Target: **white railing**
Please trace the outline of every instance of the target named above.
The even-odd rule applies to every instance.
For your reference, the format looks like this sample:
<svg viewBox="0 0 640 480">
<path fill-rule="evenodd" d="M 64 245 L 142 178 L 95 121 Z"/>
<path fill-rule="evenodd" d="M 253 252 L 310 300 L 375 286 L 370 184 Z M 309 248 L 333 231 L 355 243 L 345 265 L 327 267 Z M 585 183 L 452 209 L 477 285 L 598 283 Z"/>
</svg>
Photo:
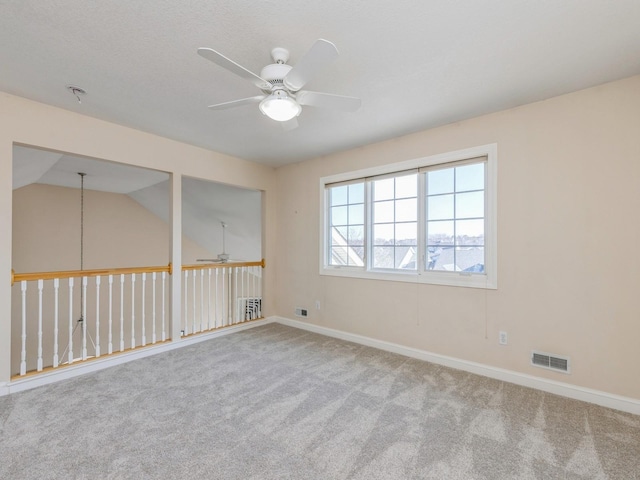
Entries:
<svg viewBox="0 0 640 480">
<path fill-rule="evenodd" d="M 168 308 L 171 266 L 167 266 L 71 271 L 12 274 L 12 374 L 22 376 L 32 372 L 41 372 L 170 340 L 171 322 Z M 262 271 L 265 261 L 218 264 L 187 265 L 182 267 L 183 277 L 182 308 L 183 318 L 179 320 L 183 337 L 262 318 Z"/>
<path fill-rule="evenodd" d="M 182 334 L 186 336 L 257 319 L 262 318 L 262 270 L 264 262 L 252 262 L 220 263 L 183 266 L 183 291 L 182 295 L 183 315 L 183 321 L 181 327 Z"/>
<path fill-rule="evenodd" d="M 22 376 L 29 372 L 40 372 L 44 370 L 141 347 L 168 339 L 169 326 L 167 305 L 169 284 L 168 279 L 171 270 L 170 266 L 12 274 L 12 372 Z"/>
</svg>

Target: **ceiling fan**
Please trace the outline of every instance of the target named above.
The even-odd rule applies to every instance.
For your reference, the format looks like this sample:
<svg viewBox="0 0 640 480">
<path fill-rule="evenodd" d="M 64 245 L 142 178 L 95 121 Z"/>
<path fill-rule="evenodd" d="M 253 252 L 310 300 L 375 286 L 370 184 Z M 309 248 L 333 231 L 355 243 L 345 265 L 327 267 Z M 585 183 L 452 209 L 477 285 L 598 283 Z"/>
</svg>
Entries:
<svg viewBox="0 0 640 480">
<path fill-rule="evenodd" d="M 303 86 L 319 72 L 337 58 L 338 51 L 334 44 L 324 39 L 318 39 L 307 53 L 294 66 L 288 65 L 289 51 L 279 47 L 272 50 L 271 55 L 275 63 L 265 66 L 259 76 L 211 48 L 198 48 L 198 54 L 214 63 L 251 82 L 262 91 L 260 95 L 208 106 L 212 110 L 221 110 L 259 102 L 259 110 L 271 119 L 281 122 L 286 122 L 285 129 L 297 127 L 296 117 L 302 112 L 302 105 L 327 108 L 349 112 L 354 112 L 360 108 L 361 102 L 360 98 L 301 90 Z"/>
<path fill-rule="evenodd" d="M 225 222 L 221 221 L 222 231 L 222 253 L 218 254 L 216 258 L 200 258 L 196 260 L 197 262 L 216 263 L 228 263 L 230 260 L 229 255 L 226 251 L 226 239 L 225 232 L 228 225 Z"/>
</svg>

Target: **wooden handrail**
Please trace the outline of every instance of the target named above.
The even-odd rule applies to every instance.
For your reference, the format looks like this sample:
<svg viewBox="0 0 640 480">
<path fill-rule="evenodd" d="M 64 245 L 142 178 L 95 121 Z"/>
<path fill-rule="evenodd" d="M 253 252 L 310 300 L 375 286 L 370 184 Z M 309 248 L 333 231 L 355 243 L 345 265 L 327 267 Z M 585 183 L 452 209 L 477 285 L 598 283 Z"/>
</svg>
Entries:
<svg viewBox="0 0 640 480">
<path fill-rule="evenodd" d="M 47 280 L 77 277 L 90 277 L 111 275 L 162 272 L 173 273 L 173 268 L 171 262 L 167 266 L 130 267 L 105 269 L 40 272 L 20 273 L 16 273 L 12 268 L 11 273 L 11 286 L 16 282 L 25 281 Z M 183 265 L 181 270 L 196 270 L 212 268 L 234 267 L 257 266 L 265 268 L 265 259 L 260 261 L 246 262 L 212 263 L 207 263 L 192 265 Z"/>
<path fill-rule="evenodd" d="M 240 267 L 261 266 L 259 267 L 265 268 L 265 261 L 263 258 L 261 261 L 243 262 L 212 263 L 205 263 L 190 265 L 182 265 L 182 271 L 193 270 L 199 270 L 213 268 Z"/>
<path fill-rule="evenodd" d="M 12 269 L 12 285 L 16 282 L 24 281 L 47 280 L 68 278 L 77 277 L 90 277 L 110 275 L 127 274 L 141 273 L 166 272 L 170 274 L 172 269 L 171 264 L 164 266 L 130 267 L 103 269 L 81 270 L 58 271 L 46 272 L 15 273 Z"/>
</svg>

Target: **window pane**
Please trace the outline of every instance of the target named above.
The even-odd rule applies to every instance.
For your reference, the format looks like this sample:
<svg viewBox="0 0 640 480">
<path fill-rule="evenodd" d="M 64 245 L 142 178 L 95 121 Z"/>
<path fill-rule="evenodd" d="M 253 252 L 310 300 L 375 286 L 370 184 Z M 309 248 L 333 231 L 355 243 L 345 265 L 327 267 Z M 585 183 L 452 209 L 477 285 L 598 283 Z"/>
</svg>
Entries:
<svg viewBox="0 0 640 480">
<path fill-rule="evenodd" d="M 428 226 L 427 239 L 428 245 L 454 245 L 454 221 L 429 221 Z"/>
<path fill-rule="evenodd" d="M 331 245 L 346 245 L 348 242 L 348 229 L 345 225 L 340 227 L 331 227 Z"/>
<path fill-rule="evenodd" d="M 427 172 L 427 194 L 430 195 L 446 193 L 453 193 L 454 189 L 454 171 L 453 167 L 448 169 L 436 170 Z"/>
<path fill-rule="evenodd" d="M 349 225 L 364 225 L 364 204 L 356 204 L 354 205 L 349 205 L 348 210 L 349 208 L 348 215 L 349 213 L 348 221 Z"/>
<path fill-rule="evenodd" d="M 376 224 L 373 228 L 373 235 L 374 245 L 392 245 L 394 242 L 394 224 Z"/>
<path fill-rule="evenodd" d="M 330 187 L 330 197 L 332 206 L 339 205 L 343 205 L 347 204 L 347 186 Z"/>
<path fill-rule="evenodd" d="M 396 177 L 396 183 L 395 198 L 400 198 L 417 197 L 417 174 L 411 174 L 413 175 L 408 175 Z"/>
<path fill-rule="evenodd" d="M 417 245 L 417 222 L 412 222 L 410 223 L 402 223 L 396 224 L 395 229 L 395 241 L 396 245 Z"/>
<path fill-rule="evenodd" d="M 379 180 L 372 182 L 374 195 L 374 200 L 377 201 L 382 200 L 386 200 L 394 198 L 394 178 L 386 178 L 388 179 Z"/>
<path fill-rule="evenodd" d="M 347 206 L 341 206 L 339 207 L 331 207 L 331 225 L 347 225 Z"/>
<path fill-rule="evenodd" d="M 346 247 L 333 246 L 331 249 L 331 254 L 330 265 L 347 265 L 348 260 L 347 249 Z"/>
<path fill-rule="evenodd" d="M 373 268 L 394 268 L 394 247 L 373 247 Z"/>
<path fill-rule="evenodd" d="M 364 183 L 358 183 L 354 184 L 348 185 L 348 193 L 349 203 L 364 203 Z"/>
<path fill-rule="evenodd" d="M 457 192 L 473 190 L 484 190 L 484 163 L 479 163 L 477 164 L 467 165 L 459 167 L 456 167 L 455 180 Z"/>
<path fill-rule="evenodd" d="M 473 248 L 456 248 L 456 261 L 457 271 L 462 271 L 474 273 L 484 273 L 484 247 L 475 247 Z"/>
<path fill-rule="evenodd" d="M 351 226 L 348 228 L 349 232 L 348 241 L 349 245 L 364 245 L 364 226 Z"/>
<path fill-rule="evenodd" d="M 426 263 L 425 268 L 429 270 L 437 270 L 441 260 L 440 258 L 445 248 L 452 248 L 448 247 L 431 246 L 427 248 Z"/>
<path fill-rule="evenodd" d="M 484 217 L 484 191 L 477 192 L 456 194 L 456 219 L 465 218 L 480 218 Z"/>
<path fill-rule="evenodd" d="M 350 250 L 348 260 L 348 264 L 352 266 L 364 266 L 364 247 L 351 247 Z"/>
<path fill-rule="evenodd" d="M 386 223 L 394 221 L 394 200 L 379 202 L 375 202 L 373 206 L 374 212 L 374 223 Z"/>
<path fill-rule="evenodd" d="M 454 218 L 454 195 L 437 195 L 439 196 L 427 197 L 427 215 L 430 220 L 450 219 Z"/>
<path fill-rule="evenodd" d="M 395 201 L 395 221 L 398 222 L 413 221 L 417 221 L 417 198 L 414 197 L 409 199 L 399 200 Z"/>
<path fill-rule="evenodd" d="M 451 271 L 455 271 L 455 248 L 451 246 L 446 247 L 428 247 L 427 262 L 426 268 L 430 270 Z"/>
<path fill-rule="evenodd" d="M 484 236 L 484 220 L 464 220 L 456 221 L 456 231 L 457 243 L 462 245 L 477 244 L 482 244 Z"/>
<path fill-rule="evenodd" d="M 416 259 L 416 247 L 396 247 L 395 252 L 395 268 L 400 269 L 410 270 L 414 270 L 417 268 Z"/>
</svg>

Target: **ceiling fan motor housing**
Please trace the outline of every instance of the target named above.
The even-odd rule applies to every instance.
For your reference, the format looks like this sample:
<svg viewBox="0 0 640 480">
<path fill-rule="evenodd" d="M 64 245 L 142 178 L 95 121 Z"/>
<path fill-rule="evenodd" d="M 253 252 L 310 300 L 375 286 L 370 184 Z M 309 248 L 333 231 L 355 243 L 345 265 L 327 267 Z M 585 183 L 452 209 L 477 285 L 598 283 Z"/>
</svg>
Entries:
<svg viewBox="0 0 640 480">
<path fill-rule="evenodd" d="M 264 67 L 261 71 L 260 77 L 266 80 L 275 87 L 278 86 L 283 86 L 283 80 L 284 78 L 292 68 L 292 66 L 284 64 L 271 64 Z"/>
</svg>

